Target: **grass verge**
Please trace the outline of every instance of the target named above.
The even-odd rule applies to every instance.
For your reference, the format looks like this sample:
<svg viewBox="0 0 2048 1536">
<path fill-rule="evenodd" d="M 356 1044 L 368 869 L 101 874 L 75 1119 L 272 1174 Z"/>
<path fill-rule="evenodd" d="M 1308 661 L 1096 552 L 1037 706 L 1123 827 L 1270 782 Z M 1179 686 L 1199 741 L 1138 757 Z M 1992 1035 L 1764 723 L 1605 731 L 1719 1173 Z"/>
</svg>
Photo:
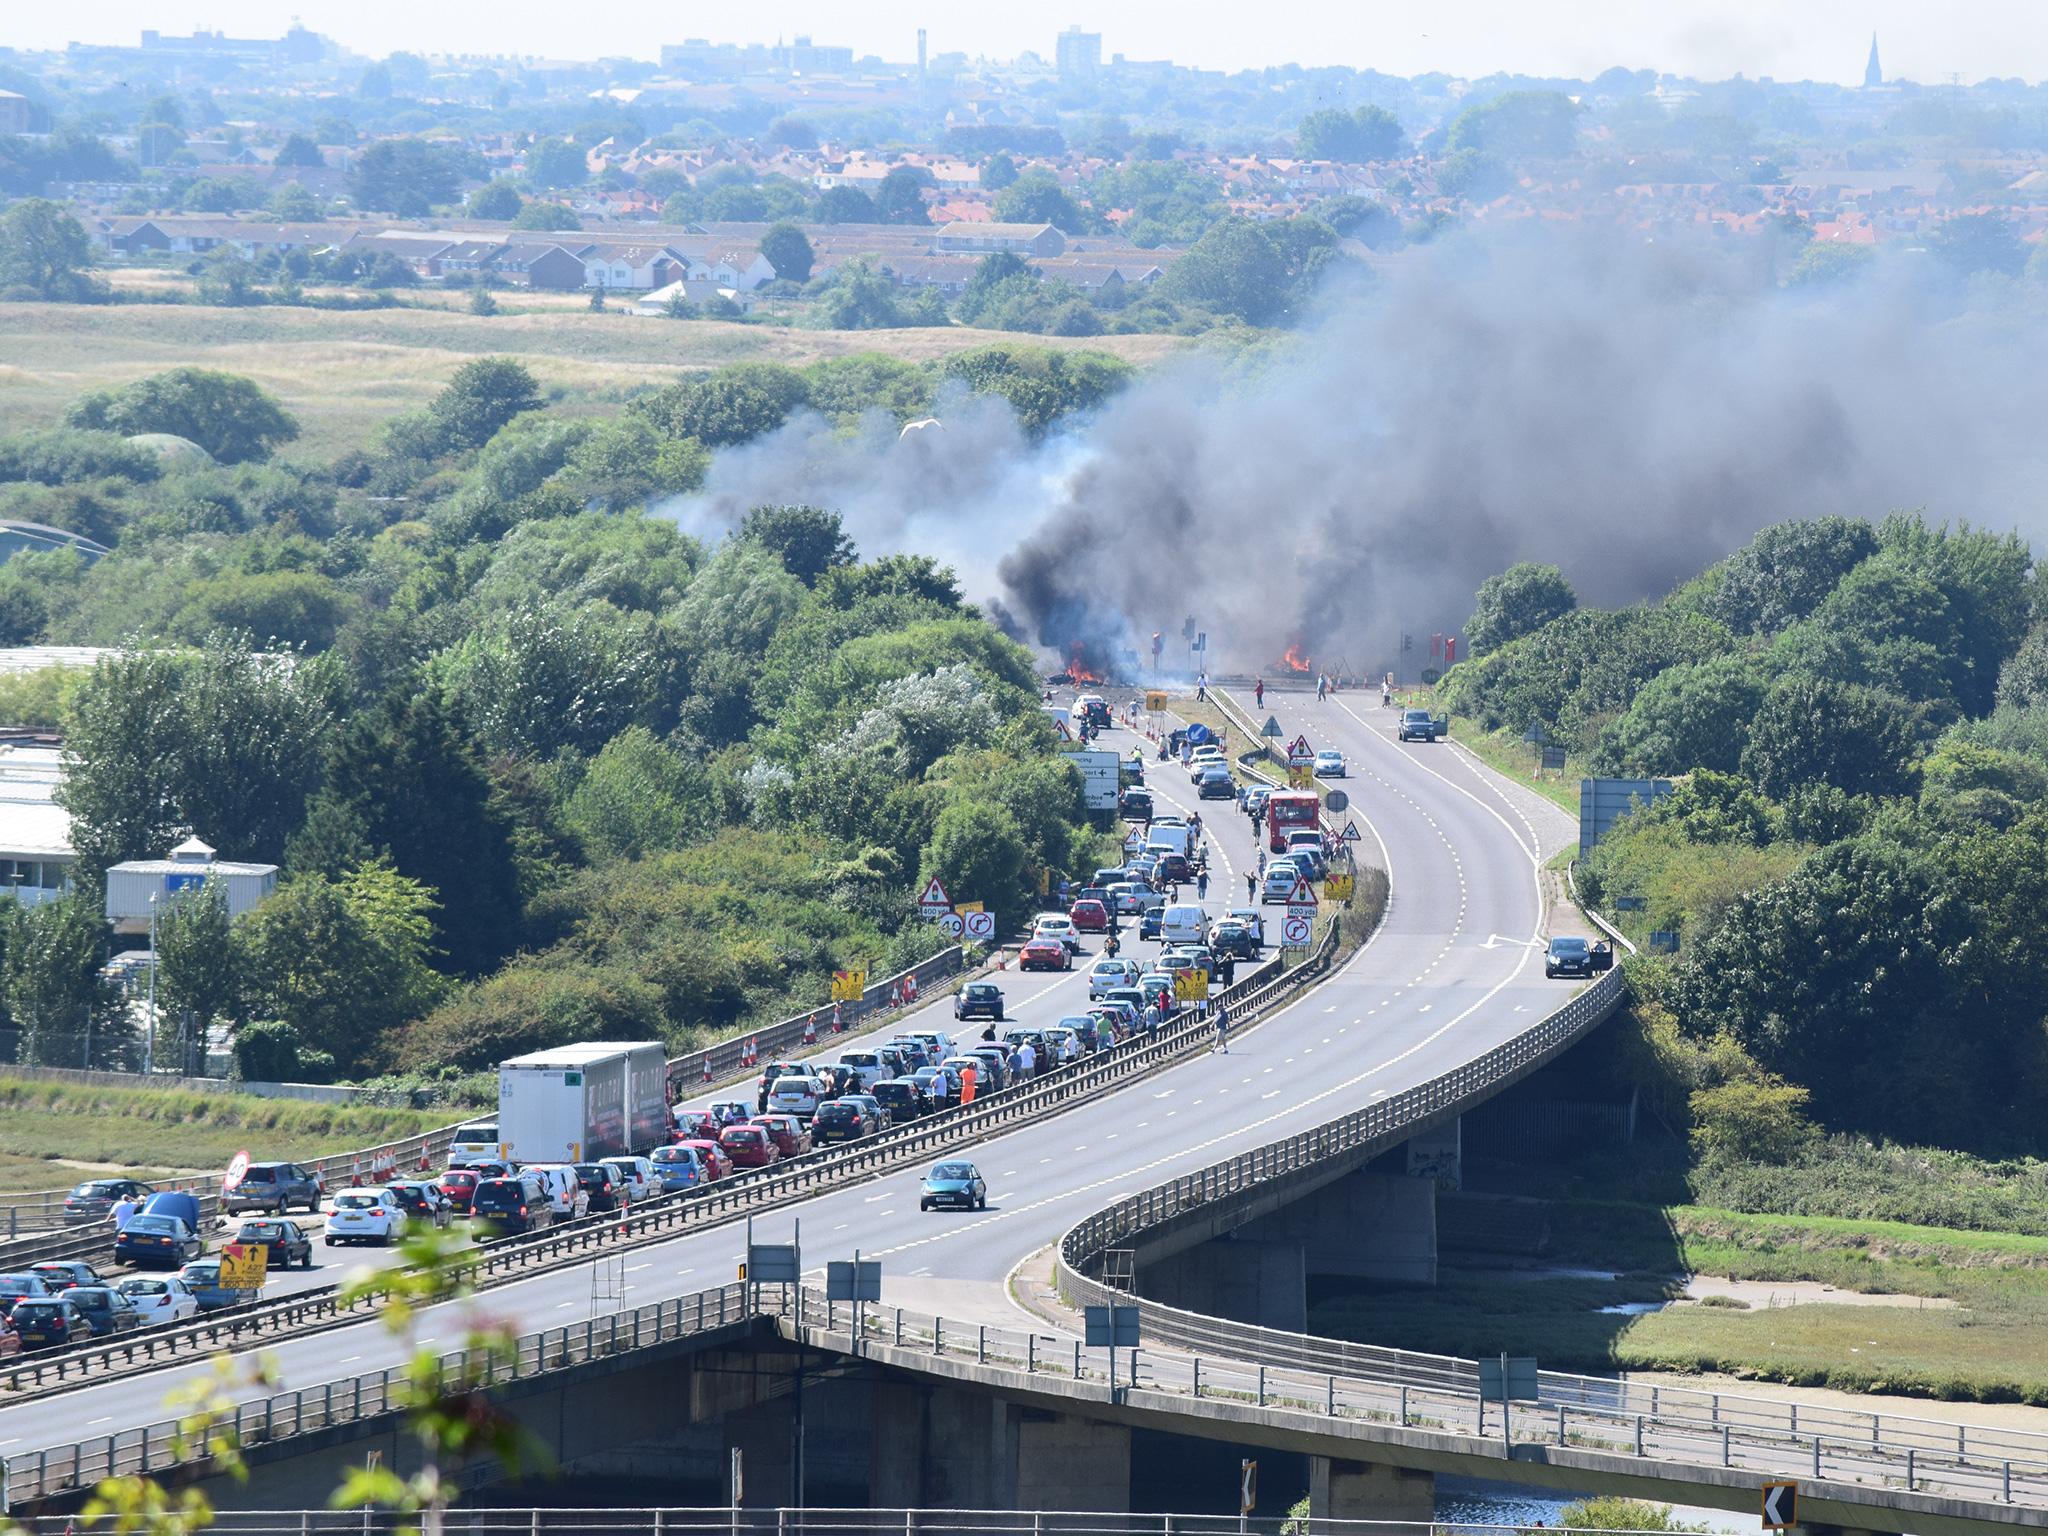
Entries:
<svg viewBox="0 0 2048 1536">
<path fill-rule="evenodd" d="M 1545 797 L 1576 817 L 1579 811 L 1578 780 L 1585 771 L 1583 764 L 1568 756 L 1564 770 L 1538 770 L 1536 747 L 1505 731 L 1484 732 L 1453 719 L 1451 739 L 1469 749 L 1491 769 Z"/>
<path fill-rule="evenodd" d="M 85 1176 L 78 1170 L 52 1161 L 59 1158 L 144 1172 L 222 1168 L 241 1149 L 258 1159 L 296 1159 L 364 1147 L 429 1131 L 456 1119 L 449 1111 L 326 1105 L 227 1092 L 205 1094 L 143 1088 L 106 1088 L 32 1081 L 0 1074 L 0 1189 L 11 1191 L 55 1189 Z"/>
</svg>

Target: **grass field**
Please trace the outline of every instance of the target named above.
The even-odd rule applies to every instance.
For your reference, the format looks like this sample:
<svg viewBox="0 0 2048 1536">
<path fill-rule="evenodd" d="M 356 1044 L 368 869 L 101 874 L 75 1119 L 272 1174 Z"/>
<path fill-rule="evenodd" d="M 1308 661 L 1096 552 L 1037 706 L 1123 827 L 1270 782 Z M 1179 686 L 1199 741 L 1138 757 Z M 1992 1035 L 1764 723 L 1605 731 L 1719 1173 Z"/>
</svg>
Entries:
<svg viewBox="0 0 2048 1536">
<path fill-rule="evenodd" d="M 35 1082 L 0 1074 L 0 1191 L 55 1189 L 85 1176 L 72 1162 L 132 1169 L 138 1173 L 222 1169 L 237 1151 L 247 1149 L 254 1158 L 301 1158 L 365 1147 L 435 1129 L 457 1118 L 451 1112 L 333 1106 L 236 1094 L 96 1087 Z"/>
<path fill-rule="evenodd" d="M 578 299 L 573 307 L 507 304 L 507 313 L 487 318 L 441 307 L 342 312 L 287 307 L 225 308 L 156 304 L 98 306 L 11 303 L 0 308 L 0 416 L 12 429 L 52 424 L 76 395 L 180 365 L 198 365 L 247 375 L 273 392 L 299 417 L 305 434 L 289 451 L 318 460 L 356 446 L 386 417 L 423 404 L 462 362 L 481 355 L 509 355 L 525 361 L 546 388 L 568 403 L 610 403 L 667 381 L 680 371 L 751 360 L 801 364 L 824 357 L 877 352 L 918 362 L 994 342 L 1104 350 L 1139 365 L 1155 362 L 1185 343 L 1164 335 L 1065 339 L 958 328 L 847 332 L 637 317 L 619 306 L 594 314 Z"/>
<path fill-rule="evenodd" d="M 2048 1402 L 2048 1238 L 1917 1226 L 1896 1222 L 1754 1215 L 1700 1207 L 1581 1201 L 1554 1204 L 1548 1264 L 1616 1273 L 1612 1280 L 1580 1276 L 1533 1279 L 1490 1270 L 1446 1271 L 1436 1290 L 1385 1291 L 1330 1300 L 1312 1314 L 1311 1328 L 1384 1344 L 1471 1356 L 1507 1350 L 1533 1354 L 1558 1369 L 1717 1372 L 1748 1379 L 1959 1400 Z M 1803 1283 L 1899 1297 L 1900 1305 L 1869 1305 L 1808 1301 L 1789 1306 L 1675 1304 L 1641 1316 L 1600 1312 L 1601 1307 L 1672 1300 L 1685 1273 L 1792 1286 Z M 1918 1306 L 1913 1298 L 1941 1298 L 1955 1305 Z"/>
<path fill-rule="evenodd" d="M 1463 745 L 1496 772 L 1537 792 L 1576 817 L 1579 811 L 1579 781 L 1585 766 L 1569 756 L 1564 769 L 1541 771 L 1537 768 L 1537 748 L 1507 731 L 1483 732 L 1469 725 L 1461 728 L 1454 719 L 1451 739 Z"/>
</svg>

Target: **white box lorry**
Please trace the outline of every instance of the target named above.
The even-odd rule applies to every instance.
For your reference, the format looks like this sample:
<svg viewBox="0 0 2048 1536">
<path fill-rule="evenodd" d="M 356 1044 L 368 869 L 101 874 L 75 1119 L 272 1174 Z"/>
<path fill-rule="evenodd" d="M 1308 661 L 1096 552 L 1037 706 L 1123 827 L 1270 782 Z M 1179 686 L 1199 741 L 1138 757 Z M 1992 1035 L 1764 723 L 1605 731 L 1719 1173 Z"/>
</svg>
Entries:
<svg viewBox="0 0 2048 1536">
<path fill-rule="evenodd" d="M 500 1158 L 520 1163 L 578 1162 L 638 1153 L 668 1141 L 667 1054 L 660 1042 L 602 1043 L 578 1043 L 501 1062 L 499 1074 L 498 1150 Z"/>
</svg>

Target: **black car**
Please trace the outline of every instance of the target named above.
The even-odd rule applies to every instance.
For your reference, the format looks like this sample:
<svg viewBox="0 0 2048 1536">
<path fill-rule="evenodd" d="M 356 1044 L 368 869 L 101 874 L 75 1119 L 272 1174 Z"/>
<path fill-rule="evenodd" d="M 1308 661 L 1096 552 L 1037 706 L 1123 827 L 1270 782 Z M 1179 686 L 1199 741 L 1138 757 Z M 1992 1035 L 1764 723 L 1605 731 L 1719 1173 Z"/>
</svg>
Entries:
<svg viewBox="0 0 2048 1536">
<path fill-rule="evenodd" d="M 106 1283 L 91 1264 L 83 1261 L 43 1261 L 30 1266 L 30 1273 L 40 1276 L 52 1294 L 60 1294 L 74 1287 L 100 1285 Z"/>
<path fill-rule="evenodd" d="M 320 1176 L 298 1165 L 274 1162 L 250 1164 L 235 1185 L 222 1196 L 221 1211 L 227 1216 L 252 1210 L 269 1212 L 281 1218 L 292 1205 L 301 1205 L 309 1213 L 319 1213 L 324 1191 Z"/>
<path fill-rule="evenodd" d="M 9 1318 L 19 1335 L 23 1349 L 58 1346 L 83 1342 L 93 1338 L 95 1330 L 85 1313 L 67 1298 L 58 1297 L 30 1298 L 17 1302 Z"/>
<path fill-rule="evenodd" d="M 532 1176 L 515 1175 L 478 1181 L 472 1196 L 471 1209 L 473 1219 L 497 1236 L 526 1233 L 549 1225 L 552 1219 L 552 1204 Z"/>
<path fill-rule="evenodd" d="M 900 1123 L 916 1118 L 928 1110 L 928 1102 L 922 1088 L 914 1077 L 904 1076 L 877 1083 L 871 1090 L 872 1095 L 889 1115 L 891 1123 Z"/>
<path fill-rule="evenodd" d="M 1545 977 L 1575 976 L 1590 977 L 1594 974 L 1595 966 L 1592 946 L 1587 940 L 1577 937 L 1557 937 L 1550 940 L 1545 953 Z"/>
<path fill-rule="evenodd" d="M 1448 717 L 1432 717 L 1427 710 L 1411 709 L 1403 712 L 1398 731 L 1399 740 L 1403 742 L 1414 740 L 1433 742 L 1447 734 Z"/>
<path fill-rule="evenodd" d="M 1261 954 L 1261 946 L 1249 925 L 1237 920 L 1225 919 L 1219 921 L 1210 931 L 1210 947 L 1219 955 L 1240 959 L 1255 960 Z"/>
<path fill-rule="evenodd" d="M 579 1163 L 573 1165 L 578 1182 L 588 1196 L 588 1210 L 593 1213 L 609 1212 L 618 1209 L 620 1190 L 611 1170 L 601 1163 Z"/>
<path fill-rule="evenodd" d="M 857 1140 L 881 1128 L 872 1123 L 866 1110 L 860 1104 L 841 1097 L 820 1105 L 812 1121 L 811 1132 L 814 1144 L 820 1145 Z"/>
<path fill-rule="evenodd" d="M 96 1338 L 138 1329 L 143 1325 L 141 1315 L 128 1296 L 116 1289 L 106 1286 L 81 1286 L 65 1293 L 64 1298 L 84 1314 Z"/>
<path fill-rule="evenodd" d="M 244 1222 L 238 1230 L 234 1241 L 240 1245 L 266 1248 L 269 1267 L 281 1269 L 296 1263 L 303 1268 L 311 1268 L 312 1244 L 310 1238 L 295 1222 L 281 1219 Z"/>
<path fill-rule="evenodd" d="M 448 1227 L 454 1214 L 452 1204 L 435 1183 L 422 1180 L 407 1180 L 393 1183 L 385 1187 L 409 1218 L 436 1227 Z"/>
<path fill-rule="evenodd" d="M 982 1070 L 978 1076 L 978 1092 L 982 1094 L 999 1091 L 1009 1086 L 1012 1075 L 1008 1065 L 1008 1053 L 1003 1047 L 990 1044 L 977 1044 L 966 1052 L 982 1064 Z"/>
<path fill-rule="evenodd" d="M 956 996 L 954 1010 L 956 1019 L 985 1017 L 1001 1023 L 1005 1017 L 1003 992 L 992 982 L 971 982 L 966 984 Z"/>
<path fill-rule="evenodd" d="M 204 1252 L 204 1243 L 182 1219 L 162 1214 L 143 1214 L 132 1217 L 115 1239 L 113 1254 L 115 1261 L 137 1267 L 162 1266 L 175 1269 L 200 1258 Z"/>
<path fill-rule="evenodd" d="M 91 1180 L 81 1183 L 68 1194 L 64 1203 L 64 1214 L 66 1222 L 86 1222 L 106 1219 L 114 1205 L 124 1197 L 134 1200 L 138 1206 L 154 1191 L 152 1186 L 133 1179 L 111 1178 Z"/>
<path fill-rule="evenodd" d="M 29 1273 L 0 1274 L 0 1314 L 10 1315 L 17 1305 L 24 1300 L 49 1298 L 54 1292 L 40 1275 Z"/>
</svg>

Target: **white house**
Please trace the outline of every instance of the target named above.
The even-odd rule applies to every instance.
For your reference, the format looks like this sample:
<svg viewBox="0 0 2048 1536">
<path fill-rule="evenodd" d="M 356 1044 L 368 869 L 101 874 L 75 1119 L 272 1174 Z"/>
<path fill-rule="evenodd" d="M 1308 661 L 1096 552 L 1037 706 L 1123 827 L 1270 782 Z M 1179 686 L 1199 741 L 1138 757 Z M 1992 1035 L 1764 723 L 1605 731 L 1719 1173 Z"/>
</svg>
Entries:
<svg viewBox="0 0 2048 1536">
<path fill-rule="evenodd" d="M 178 893 L 199 889 L 210 880 L 220 883 L 230 918 L 239 918 L 276 888 L 278 865 L 216 860 L 215 850 L 195 836 L 173 848 L 166 859 L 125 861 L 108 867 L 106 878 L 105 914 L 117 933 L 138 934 L 149 932 L 151 907 Z"/>
</svg>

